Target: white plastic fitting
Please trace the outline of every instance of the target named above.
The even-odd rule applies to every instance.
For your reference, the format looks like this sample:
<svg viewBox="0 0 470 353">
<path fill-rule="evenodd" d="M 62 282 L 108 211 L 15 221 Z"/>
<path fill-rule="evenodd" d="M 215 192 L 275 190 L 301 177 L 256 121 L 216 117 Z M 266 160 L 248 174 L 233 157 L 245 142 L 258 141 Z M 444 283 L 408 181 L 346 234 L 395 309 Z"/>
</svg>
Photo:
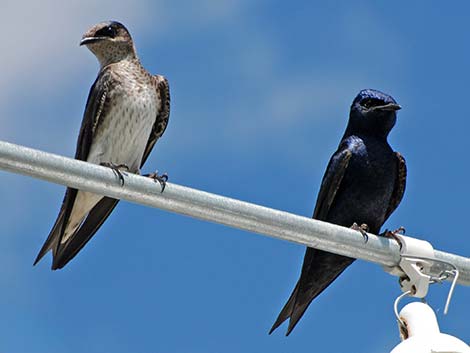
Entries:
<svg viewBox="0 0 470 353">
<path fill-rule="evenodd" d="M 466 343 L 455 337 L 447 334 L 441 333 L 439 327 L 436 316 L 433 310 L 429 305 L 419 302 L 414 302 L 405 306 L 400 312 L 400 318 L 405 325 L 403 328 L 399 322 L 400 335 L 402 340 L 390 353 L 470 353 L 470 348 Z"/>
<path fill-rule="evenodd" d="M 399 272 L 404 272 L 405 277 L 401 276 L 400 285 L 403 292 L 408 292 L 409 290 L 411 296 L 419 298 L 424 298 L 427 294 L 431 278 L 429 274 L 432 263 L 424 259 L 428 258 L 431 259 L 434 257 L 434 250 L 432 246 L 429 242 L 396 234 L 395 236 L 398 238 L 401 244 L 401 259 L 397 267 L 399 268 L 384 268 L 391 273 L 400 276 Z"/>
</svg>

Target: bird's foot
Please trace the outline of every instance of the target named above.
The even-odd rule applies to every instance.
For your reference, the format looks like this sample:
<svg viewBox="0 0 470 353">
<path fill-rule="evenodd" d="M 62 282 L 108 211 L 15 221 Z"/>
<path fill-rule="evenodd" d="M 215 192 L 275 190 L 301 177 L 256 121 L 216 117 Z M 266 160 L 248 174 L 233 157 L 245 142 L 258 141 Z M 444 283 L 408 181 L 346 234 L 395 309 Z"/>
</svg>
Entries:
<svg viewBox="0 0 470 353">
<path fill-rule="evenodd" d="M 130 170 L 130 169 L 127 165 L 123 164 L 116 164 L 108 162 L 102 162 L 104 163 L 100 163 L 100 165 L 111 168 L 115 173 L 118 177 L 122 186 L 124 186 L 124 177 L 122 171 L 123 170 L 127 171 L 128 173 Z"/>
<path fill-rule="evenodd" d="M 364 239 L 364 240 L 366 244 L 368 240 L 368 237 L 367 232 L 369 231 L 369 227 L 368 225 L 364 223 L 359 226 L 355 221 L 352 226 L 350 228 L 352 229 L 360 232 Z"/>
<path fill-rule="evenodd" d="M 393 231 L 391 231 L 387 229 L 381 234 L 379 235 L 386 237 L 394 239 L 398 244 L 401 250 L 403 245 L 401 241 L 397 235 L 404 235 L 406 231 L 404 227 L 402 226 L 399 227 L 399 228 Z"/>
<path fill-rule="evenodd" d="M 153 179 L 156 183 L 157 181 L 160 183 L 161 189 L 162 194 L 166 186 L 166 182 L 168 181 L 168 175 L 166 172 L 161 175 L 158 174 L 158 171 L 153 172 L 155 173 L 151 173 L 143 176 Z"/>
</svg>

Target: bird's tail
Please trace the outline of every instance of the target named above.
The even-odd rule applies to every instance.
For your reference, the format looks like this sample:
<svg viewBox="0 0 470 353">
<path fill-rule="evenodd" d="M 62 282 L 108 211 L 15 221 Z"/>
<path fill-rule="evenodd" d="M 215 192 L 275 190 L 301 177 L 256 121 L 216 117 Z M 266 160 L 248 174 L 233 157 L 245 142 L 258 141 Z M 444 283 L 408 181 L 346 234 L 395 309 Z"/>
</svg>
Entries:
<svg viewBox="0 0 470 353">
<path fill-rule="evenodd" d="M 74 199 L 76 195 L 76 190 L 68 188 L 60 211 L 57 219 L 47 239 L 35 260 L 33 265 L 36 265 L 49 250 L 52 250 L 53 257 L 53 261 L 51 269 L 55 270 L 63 268 L 85 245 L 97 231 L 116 206 L 119 200 L 106 197 L 102 198 L 92 209 L 80 225 L 66 241 L 62 243 L 62 239 L 64 232 L 64 225 L 70 217 L 70 210 L 74 201 L 68 203 L 67 201 L 71 194 Z"/>
<path fill-rule="evenodd" d="M 63 232 L 64 232 L 64 227 L 68 221 L 69 215 L 75 199 L 77 193 L 77 189 L 67 188 L 65 193 L 61 207 L 57 218 L 52 229 L 49 234 L 47 239 L 38 254 L 35 260 L 33 265 L 36 265 L 44 256 L 51 249 L 54 257 L 56 256 Z"/>
<path fill-rule="evenodd" d="M 355 259 L 311 248 L 307 248 L 300 278 L 287 302 L 280 313 L 269 333 L 270 334 L 286 320 L 289 319 L 289 325 L 286 334 L 288 336 L 301 318 L 311 302 L 339 276 Z"/>
<path fill-rule="evenodd" d="M 33 264 L 33 266 L 37 264 L 45 255 L 51 249 L 55 254 L 57 247 L 57 243 L 60 238 L 59 234 L 63 226 L 64 218 L 65 211 L 61 209 L 60 213 L 47 239 L 43 245 L 36 258 Z"/>
<path fill-rule="evenodd" d="M 279 314 L 275 322 L 269 332 L 270 335 L 275 329 L 276 329 L 286 320 L 290 317 L 293 311 L 294 306 L 296 299 L 300 281 L 298 281 L 296 285 L 287 302 Z"/>
<path fill-rule="evenodd" d="M 87 243 L 90 240 L 117 205 L 120 200 L 104 197 L 94 206 L 78 229 L 72 235 L 69 240 L 59 246 L 57 252 L 54 254 L 53 259 L 52 269 L 55 270 L 63 268 L 69 261 L 73 259 L 76 255 Z"/>
</svg>

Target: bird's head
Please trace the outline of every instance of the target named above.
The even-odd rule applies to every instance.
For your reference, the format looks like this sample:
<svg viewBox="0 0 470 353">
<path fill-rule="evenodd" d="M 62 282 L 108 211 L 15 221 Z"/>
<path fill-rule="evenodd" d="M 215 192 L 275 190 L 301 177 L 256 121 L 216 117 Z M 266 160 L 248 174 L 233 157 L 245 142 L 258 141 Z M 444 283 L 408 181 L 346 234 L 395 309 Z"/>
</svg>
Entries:
<svg viewBox="0 0 470 353">
<path fill-rule="evenodd" d="M 389 95 L 379 91 L 371 89 L 366 89 L 359 92 L 359 93 L 354 100 L 351 107 L 348 128 L 350 132 L 361 133 L 368 133 L 373 135 L 386 137 L 396 123 L 396 111 L 402 107 Z"/>
<path fill-rule="evenodd" d="M 85 45 L 91 51 L 92 51 L 99 61 L 102 67 L 122 60 L 135 58 L 136 54 L 132 38 L 125 26 L 118 22 L 114 21 L 106 21 L 98 24 L 90 28 L 82 37 L 79 45 Z"/>
</svg>

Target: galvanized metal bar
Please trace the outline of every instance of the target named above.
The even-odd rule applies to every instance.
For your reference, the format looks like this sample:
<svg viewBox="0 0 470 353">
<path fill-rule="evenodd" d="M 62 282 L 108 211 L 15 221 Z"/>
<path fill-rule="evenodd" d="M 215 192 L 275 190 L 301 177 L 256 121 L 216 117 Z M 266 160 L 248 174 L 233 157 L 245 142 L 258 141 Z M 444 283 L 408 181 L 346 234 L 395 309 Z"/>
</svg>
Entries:
<svg viewBox="0 0 470 353">
<path fill-rule="evenodd" d="M 281 239 L 347 256 L 365 260 L 384 266 L 395 266 L 400 260 L 399 247 L 395 241 L 370 234 L 367 244 L 359 232 L 350 229 L 277 210 L 170 183 L 162 194 L 159 184 L 148 178 L 132 174 L 124 173 L 125 183 L 121 184 L 115 172 L 108 168 L 5 142 L 0 141 L 0 169 L 104 195 L 170 211 Z M 459 284 L 470 285 L 470 259 L 456 255 L 435 250 L 434 254 L 437 259 L 452 263 L 460 270 Z M 438 275 L 443 269 L 442 265 L 436 264 L 432 269 L 434 275 Z"/>
</svg>

